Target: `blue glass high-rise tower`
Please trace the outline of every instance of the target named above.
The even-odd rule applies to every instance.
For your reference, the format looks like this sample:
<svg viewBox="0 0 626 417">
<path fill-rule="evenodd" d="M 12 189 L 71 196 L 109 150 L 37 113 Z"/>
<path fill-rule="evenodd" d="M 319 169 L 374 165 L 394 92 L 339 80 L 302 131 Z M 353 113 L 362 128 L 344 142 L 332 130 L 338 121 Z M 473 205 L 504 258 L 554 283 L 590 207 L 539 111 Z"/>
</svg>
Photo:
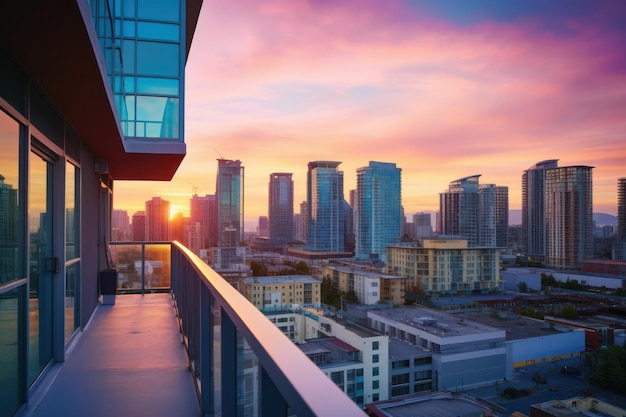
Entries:
<svg viewBox="0 0 626 417">
<path fill-rule="evenodd" d="M 354 219 L 355 223 L 356 257 L 363 259 L 376 259 L 385 260 L 386 246 L 399 243 L 401 235 L 401 220 L 402 215 L 401 200 L 401 169 L 396 167 L 396 163 L 387 163 L 370 161 L 369 166 L 357 169 L 357 184 Z"/>
<path fill-rule="evenodd" d="M 344 252 L 344 217 L 343 172 L 336 169 L 342 162 L 326 161 L 316 161 L 308 163 L 307 186 L 307 199 L 309 208 L 308 217 L 308 225 L 307 250 L 313 252 Z"/>
</svg>

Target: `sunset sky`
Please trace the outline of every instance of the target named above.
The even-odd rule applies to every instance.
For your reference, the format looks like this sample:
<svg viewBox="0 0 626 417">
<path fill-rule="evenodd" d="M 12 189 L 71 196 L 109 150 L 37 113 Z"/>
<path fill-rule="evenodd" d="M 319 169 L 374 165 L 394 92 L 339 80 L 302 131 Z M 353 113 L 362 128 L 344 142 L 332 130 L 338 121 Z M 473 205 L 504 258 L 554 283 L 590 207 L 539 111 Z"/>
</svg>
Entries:
<svg viewBox="0 0 626 417">
<path fill-rule="evenodd" d="M 292 172 L 295 185 L 295 213 L 306 196 L 307 162 L 317 160 L 342 161 L 345 198 L 356 185 L 356 169 L 372 161 L 395 162 L 402 170 L 402 194 L 405 213 L 438 209 L 438 193 L 445 190 L 450 180 L 481 173 L 480 182 L 509 186 L 510 209 L 521 209 L 521 176 L 524 170 L 544 159 L 560 159 L 559 165 L 594 165 L 594 211 L 617 214 L 617 179 L 626 175 L 626 1 L 573 0 L 527 1 L 480 0 L 205 0 L 187 64 L 186 97 L 186 157 L 172 182 L 115 182 L 115 208 L 128 210 L 129 215 L 143 209 L 145 201 L 156 195 L 172 202 L 172 213 L 180 211 L 188 215 L 190 195 L 215 194 L 216 158 L 239 159 L 245 167 L 245 213 L 247 229 L 254 229 L 259 215 L 267 215 L 269 173 Z"/>
</svg>

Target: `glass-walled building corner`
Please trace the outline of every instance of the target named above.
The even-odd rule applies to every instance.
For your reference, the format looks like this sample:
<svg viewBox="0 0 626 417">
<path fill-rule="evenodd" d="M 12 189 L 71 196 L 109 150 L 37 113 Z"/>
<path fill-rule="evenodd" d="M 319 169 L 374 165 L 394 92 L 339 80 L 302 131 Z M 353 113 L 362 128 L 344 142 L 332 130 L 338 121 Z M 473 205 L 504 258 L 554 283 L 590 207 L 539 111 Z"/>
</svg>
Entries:
<svg viewBox="0 0 626 417">
<path fill-rule="evenodd" d="M 182 97 L 184 88 L 185 38 L 185 26 L 183 18 L 185 11 L 185 2 L 180 0 L 91 0 L 90 7 L 105 60 L 123 134 L 127 138 L 148 139 L 153 140 L 166 139 L 183 141 L 182 120 L 184 120 Z"/>
</svg>

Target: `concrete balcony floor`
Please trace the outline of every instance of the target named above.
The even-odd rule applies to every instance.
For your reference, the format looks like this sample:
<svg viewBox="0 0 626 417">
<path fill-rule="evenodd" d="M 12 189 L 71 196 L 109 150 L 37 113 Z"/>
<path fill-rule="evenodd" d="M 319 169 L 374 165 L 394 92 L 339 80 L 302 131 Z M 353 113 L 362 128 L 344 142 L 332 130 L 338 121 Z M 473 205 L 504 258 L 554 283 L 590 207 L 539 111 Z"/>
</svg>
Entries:
<svg viewBox="0 0 626 417">
<path fill-rule="evenodd" d="M 81 416 L 101 417 L 164 416 L 201 416 L 184 347 L 182 342 L 170 294 L 150 294 L 145 295 L 117 295 L 115 305 L 99 305 L 90 322 L 72 348 L 53 381 L 40 400 L 31 401 L 31 409 L 25 415 L 34 417 Z"/>
</svg>

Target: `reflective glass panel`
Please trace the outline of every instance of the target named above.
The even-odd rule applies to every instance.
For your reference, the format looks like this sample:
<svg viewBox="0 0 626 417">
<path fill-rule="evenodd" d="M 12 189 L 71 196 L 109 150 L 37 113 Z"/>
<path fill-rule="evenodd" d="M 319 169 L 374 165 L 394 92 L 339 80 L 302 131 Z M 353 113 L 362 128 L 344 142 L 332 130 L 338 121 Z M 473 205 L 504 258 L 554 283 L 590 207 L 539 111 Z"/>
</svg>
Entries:
<svg viewBox="0 0 626 417">
<path fill-rule="evenodd" d="M 19 322 L 19 293 L 24 290 L 22 286 L 22 290 L 16 289 L 0 295 L 0 417 L 8 417 L 13 415 L 23 401 L 20 397 L 19 386 L 19 360 L 20 342 L 18 330 Z"/>
<path fill-rule="evenodd" d="M 175 77 L 179 76 L 179 64 L 180 60 L 178 44 L 138 41 L 137 44 L 137 73 L 143 75 L 171 76 Z M 126 59 L 123 61 L 126 63 Z"/>
<path fill-rule="evenodd" d="M 110 245 L 111 255 L 113 265 L 111 266 L 118 269 L 118 288 L 121 290 L 140 290 L 142 287 L 141 281 L 142 261 L 142 250 L 141 245 Z"/>
<path fill-rule="evenodd" d="M 29 383 L 33 382 L 52 357 L 52 272 L 55 260 L 52 256 L 52 214 L 51 209 L 53 168 L 51 164 L 32 152 L 30 161 L 29 192 L 29 232 L 30 236 L 29 259 L 30 280 L 29 305 L 30 332 Z"/>
<path fill-rule="evenodd" d="M 177 24 L 146 22 L 139 21 L 137 24 L 137 37 L 139 38 L 172 41 L 179 41 L 180 37 L 180 26 Z"/>
<path fill-rule="evenodd" d="M 144 94 L 173 95 L 179 96 L 179 79 L 156 78 L 150 77 L 137 77 L 137 92 Z"/>
<path fill-rule="evenodd" d="M 77 186 L 78 176 L 78 168 L 68 162 L 66 164 L 66 192 L 65 205 L 66 235 L 66 260 L 73 259 L 79 257 L 78 244 L 79 232 L 78 227 L 79 223 L 78 196 L 78 190 Z"/>
<path fill-rule="evenodd" d="M 138 18 L 143 19 L 169 21 L 179 22 L 180 18 L 180 4 L 179 0 L 137 0 Z"/>
<path fill-rule="evenodd" d="M 170 281 L 171 247 L 169 244 L 159 245 L 155 245 L 147 244 L 145 248 L 145 254 L 146 258 L 145 263 L 145 288 L 170 288 Z"/>
<path fill-rule="evenodd" d="M 79 300 L 79 284 L 80 262 L 75 262 L 66 267 L 65 294 L 65 341 L 67 342 L 74 332 L 79 326 L 79 313 L 80 309 L 78 304 Z"/>
<path fill-rule="evenodd" d="M 18 209 L 19 157 L 19 124 L 0 110 L 0 285 L 16 279 L 21 279 L 19 257 Z"/>
</svg>

